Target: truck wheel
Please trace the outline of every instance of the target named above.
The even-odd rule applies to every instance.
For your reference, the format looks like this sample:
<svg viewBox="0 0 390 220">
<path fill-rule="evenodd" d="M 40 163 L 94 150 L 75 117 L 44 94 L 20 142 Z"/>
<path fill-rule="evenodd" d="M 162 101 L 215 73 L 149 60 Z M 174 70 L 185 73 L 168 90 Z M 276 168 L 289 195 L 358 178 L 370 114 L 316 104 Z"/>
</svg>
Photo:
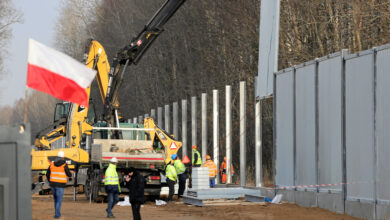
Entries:
<svg viewBox="0 0 390 220">
<path fill-rule="evenodd" d="M 91 201 L 97 202 L 98 200 L 100 184 L 100 177 L 98 171 L 95 171 L 92 175 L 88 177 L 84 186 L 84 189 L 87 200 L 90 200 L 91 198 Z"/>
<path fill-rule="evenodd" d="M 87 201 L 88 200 L 90 199 L 91 187 L 91 183 L 89 179 L 87 179 L 84 186 L 84 190 Z"/>
<path fill-rule="evenodd" d="M 100 182 L 99 181 L 100 179 L 99 175 L 95 175 L 94 181 L 92 183 L 92 190 L 91 188 L 92 195 L 92 199 L 94 202 L 98 202 L 100 200 L 98 199 L 99 195 Z"/>
</svg>

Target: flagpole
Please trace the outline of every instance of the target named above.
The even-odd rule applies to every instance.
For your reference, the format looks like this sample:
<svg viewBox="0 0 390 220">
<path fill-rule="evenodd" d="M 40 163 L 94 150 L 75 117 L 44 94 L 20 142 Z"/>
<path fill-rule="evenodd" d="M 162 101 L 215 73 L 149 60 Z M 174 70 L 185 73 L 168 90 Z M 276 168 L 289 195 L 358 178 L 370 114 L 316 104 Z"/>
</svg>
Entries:
<svg viewBox="0 0 390 220">
<path fill-rule="evenodd" d="M 24 107 L 24 116 L 23 123 L 26 124 L 27 122 L 27 111 L 28 107 L 27 109 L 28 103 L 28 87 L 26 86 L 25 92 Z"/>
</svg>

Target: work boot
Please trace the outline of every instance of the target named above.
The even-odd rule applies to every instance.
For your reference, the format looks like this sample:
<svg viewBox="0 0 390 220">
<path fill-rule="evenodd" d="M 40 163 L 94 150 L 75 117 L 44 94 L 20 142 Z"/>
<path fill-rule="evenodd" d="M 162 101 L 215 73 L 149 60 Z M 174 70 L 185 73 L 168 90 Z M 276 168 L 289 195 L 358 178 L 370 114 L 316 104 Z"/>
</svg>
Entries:
<svg viewBox="0 0 390 220">
<path fill-rule="evenodd" d="M 108 215 L 107 218 L 115 218 L 115 216 L 113 215 Z"/>
</svg>

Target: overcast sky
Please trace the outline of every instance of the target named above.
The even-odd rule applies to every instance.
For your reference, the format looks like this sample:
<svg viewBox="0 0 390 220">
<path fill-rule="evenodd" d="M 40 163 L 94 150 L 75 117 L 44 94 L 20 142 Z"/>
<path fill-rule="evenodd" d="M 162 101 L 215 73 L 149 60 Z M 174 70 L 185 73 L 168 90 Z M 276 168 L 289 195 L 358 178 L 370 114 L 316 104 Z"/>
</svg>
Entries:
<svg viewBox="0 0 390 220">
<path fill-rule="evenodd" d="M 1 91 L 0 102 L 0 106 L 11 105 L 19 98 L 24 97 L 26 80 L 27 66 L 28 38 L 32 38 L 48 46 L 53 47 L 55 46 L 54 33 L 55 35 L 55 25 L 59 11 L 60 0 L 12 0 L 15 7 L 23 12 L 24 16 L 24 24 L 17 24 L 12 26 L 13 32 L 13 37 L 8 48 L 9 54 L 7 59 L 5 62 L 5 67 L 8 73 L 0 78 L 0 87 Z"/>
</svg>

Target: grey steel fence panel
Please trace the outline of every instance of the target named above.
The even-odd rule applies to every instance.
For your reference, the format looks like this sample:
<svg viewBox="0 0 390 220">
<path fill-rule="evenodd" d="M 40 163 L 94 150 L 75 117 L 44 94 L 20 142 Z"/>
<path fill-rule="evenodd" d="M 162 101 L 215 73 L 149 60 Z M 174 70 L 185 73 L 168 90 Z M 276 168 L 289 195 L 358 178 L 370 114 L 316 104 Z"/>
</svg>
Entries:
<svg viewBox="0 0 390 220">
<path fill-rule="evenodd" d="M 0 219 L 25 220 L 31 219 L 31 158 L 30 154 L 31 150 L 30 146 L 30 129 L 28 125 L 24 128 L 24 131 L 20 130 L 18 126 L 13 127 L 7 126 L 0 126 L 0 159 L 1 163 L 0 170 L 0 186 L 3 190 L 2 194 L 3 198 L 0 198 L 3 202 L 5 213 L 0 213 Z"/>
<path fill-rule="evenodd" d="M 347 182 L 352 183 L 347 185 L 347 200 L 352 200 L 359 199 L 362 201 L 372 201 L 374 197 L 374 168 L 374 89 L 373 85 L 374 75 L 374 55 L 372 51 L 368 51 L 346 57 L 345 88 L 346 88 L 345 101 L 346 114 L 345 122 L 346 135 L 345 133 L 346 154 Z"/>
<path fill-rule="evenodd" d="M 319 183 L 325 184 L 332 183 L 342 183 L 342 90 L 342 59 L 340 55 L 329 59 L 321 60 L 318 65 L 318 114 L 319 120 L 318 120 L 319 156 Z M 342 186 L 340 185 L 330 187 L 321 187 L 319 191 L 332 189 L 341 190 Z"/>
<path fill-rule="evenodd" d="M 390 101 L 389 97 L 390 91 L 390 73 L 389 75 L 390 67 L 390 49 L 387 49 L 378 51 L 376 60 L 377 64 L 376 71 L 376 114 L 376 129 L 377 151 L 377 195 L 377 199 L 383 201 L 390 201 L 390 167 L 389 163 L 390 153 Z"/>
<path fill-rule="evenodd" d="M 276 92 L 277 96 L 276 103 L 276 134 L 275 153 L 275 168 L 276 172 L 275 177 L 275 185 L 286 186 L 290 186 L 294 184 L 294 133 L 293 112 L 294 90 L 293 92 L 294 74 L 293 69 L 290 69 L 284 73 L 276 75 Z"/>
<path fill-rule="evenodd" d="M 315 62 L 311 62 L 311 64 L 300 67 L 298 66 L 296 70 L 296 111 L 295 115 L 296 119 L 296 185 L 309 185 L 316 184 L 316 151 L 315 144 L 316 146 L 315 127 L 315 78 L 316 66 Z"/>
</svg>

